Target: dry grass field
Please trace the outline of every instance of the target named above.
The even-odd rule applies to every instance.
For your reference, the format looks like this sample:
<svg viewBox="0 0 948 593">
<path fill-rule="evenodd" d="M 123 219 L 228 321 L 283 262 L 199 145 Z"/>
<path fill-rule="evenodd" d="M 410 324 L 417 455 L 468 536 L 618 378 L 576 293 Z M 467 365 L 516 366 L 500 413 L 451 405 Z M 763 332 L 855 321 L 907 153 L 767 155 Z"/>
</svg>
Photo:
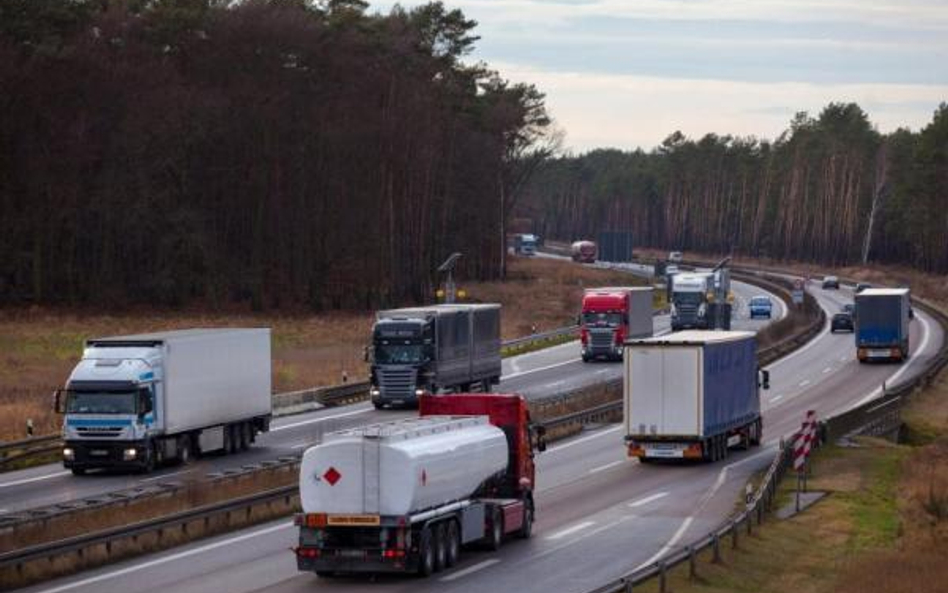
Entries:
<svg viewBox="0 0 948 593">
<path fill-rule="evenodd" d="M 352 381 L 364 378 L 367 370 L 361 356 L 373 319 L 373 312 L 337 312 L 314 315 L 302 314 L 195 311 L 132 311 L 110 314 L 99 311 L 70 311 L 35 308 L 0 311 L 0 441 L 25 437 L 25 419 L 33 419 L 36 434 L 47 434 L 58 430 L 59 419 L 51 410 L 50 393 L 63 384 L 79 356 L 85 339 L 102 336 L 197 327 L 272 327 L 273 369 L 273 389 L 278 392 L 339 383 L 344 371 Z M 503 302 L 502 329 L 504 339 L 530 334 L 533 327 L 540 331 L 571 324 L 578 311 L 582 287 L 629 283 L 629 275 L 581 266 L 570 262 L 536 258 L 511 258 L 507 282 L 459 283 L 468 293 L 470 302 Z"/>
</svg>

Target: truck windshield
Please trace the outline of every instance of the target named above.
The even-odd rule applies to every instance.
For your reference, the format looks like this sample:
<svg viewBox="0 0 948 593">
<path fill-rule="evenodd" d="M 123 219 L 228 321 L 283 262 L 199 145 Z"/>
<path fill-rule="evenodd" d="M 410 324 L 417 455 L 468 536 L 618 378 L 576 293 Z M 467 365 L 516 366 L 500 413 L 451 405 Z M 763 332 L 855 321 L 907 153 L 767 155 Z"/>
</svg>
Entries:
<svg viewBox="0 0 948 593">
<path fill-rule="evenodd" d="M 685 303 L 698 304 L 704 300 L 704 292 L 675 292 L 673 295 L 673 300 L 677 303 Z"/>
<path fill-rule="evenodd" d="M 381 364 L 411 364 L 424 362 L 424 357 L 423 346 L 419 344 L 377 344 L 375 352 L 375 362 Z"/>
<path fill-rule="evenodd" d="M 583 321 L 585 325 L 607 325 L 611 327 L 620 325 L 622 321 L 622 314 L 617 312 L 587 312 L 589 311 L 583 313 Z"/>
<path fill-rule="evenodd" d="M 117 392 L 107 391 L 69 391 L 67 399 L 67 413 L 92 414 L 136 414 L 136 393 L 132 391 L 121 391 Z"/>
</svg>

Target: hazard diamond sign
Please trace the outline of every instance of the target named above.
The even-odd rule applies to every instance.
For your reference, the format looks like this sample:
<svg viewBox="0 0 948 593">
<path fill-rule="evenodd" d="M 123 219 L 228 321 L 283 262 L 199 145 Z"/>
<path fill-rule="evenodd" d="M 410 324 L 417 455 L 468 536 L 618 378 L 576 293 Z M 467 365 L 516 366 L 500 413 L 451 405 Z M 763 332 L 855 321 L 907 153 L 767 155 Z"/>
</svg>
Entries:
<svg viewBox="0 0 948 593">
<path fill-rule="evenodd" d="M 331 466 L 321 477 L 328 482 L 332 487 L 340 480 L 342 476 L 335 468 Z"/>
</svg>

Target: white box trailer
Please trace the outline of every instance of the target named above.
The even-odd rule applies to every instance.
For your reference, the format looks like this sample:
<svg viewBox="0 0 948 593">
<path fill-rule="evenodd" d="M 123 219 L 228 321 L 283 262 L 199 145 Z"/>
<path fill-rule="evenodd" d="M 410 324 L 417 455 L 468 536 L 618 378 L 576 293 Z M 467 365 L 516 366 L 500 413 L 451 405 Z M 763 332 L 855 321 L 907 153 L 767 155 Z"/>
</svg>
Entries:
<svg viewBox="0 0 948 593">
<path fill-rule="evenodd" d="M 769 388 L 769 376 L 757 367 L 755 334 L 751 332 L 727 331 L 687 331 L 650 339 L 626 342 L 624 385 L 624 424 L 628 454 L 645 461 L 657 458 L 697 458 L 713 461 L 726 456 L 729 448 L 738 444 L 759 445 L 762 431 L 759 392 L 761 375 L 764 388 Z"/>
<path fill-rule="evenodd" d="M 98 467 L 135 467 L 150 469 L 157 463 L 171 459 L 188 460 L 192 454 L 218 450 L 233 452 L 247 448 L 258 433 L 268 430 L 271 416 L 270 329 L 235 329 L 195 329 L 111 337 L 88 340 L 82 358 L 71 374 L 65 388 L 57 394 L 57 406 L 65 415 L 63 427 L 65 465 L 76 473 Z"/>
</svg>

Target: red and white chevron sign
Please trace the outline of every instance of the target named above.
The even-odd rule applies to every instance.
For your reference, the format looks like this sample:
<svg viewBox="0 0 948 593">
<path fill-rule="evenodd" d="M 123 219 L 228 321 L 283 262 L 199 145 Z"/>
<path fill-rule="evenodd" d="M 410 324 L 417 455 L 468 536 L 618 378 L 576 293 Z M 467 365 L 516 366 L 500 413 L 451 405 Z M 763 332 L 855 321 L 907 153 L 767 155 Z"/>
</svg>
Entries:
<svg viewBox="0 0 948 593">
<path fill-rule="evenodd" d="M 809 455 L 813 444 L 816 439 L 817 424 L 815 411 L 811 410 L 806 413 L 806 419 L 802 425 L 800 430 L 794 443 L 794 453 L 793 466 L 795 470 L 800 471 L 803 469 L 806 459 Z"/>
</svg>

